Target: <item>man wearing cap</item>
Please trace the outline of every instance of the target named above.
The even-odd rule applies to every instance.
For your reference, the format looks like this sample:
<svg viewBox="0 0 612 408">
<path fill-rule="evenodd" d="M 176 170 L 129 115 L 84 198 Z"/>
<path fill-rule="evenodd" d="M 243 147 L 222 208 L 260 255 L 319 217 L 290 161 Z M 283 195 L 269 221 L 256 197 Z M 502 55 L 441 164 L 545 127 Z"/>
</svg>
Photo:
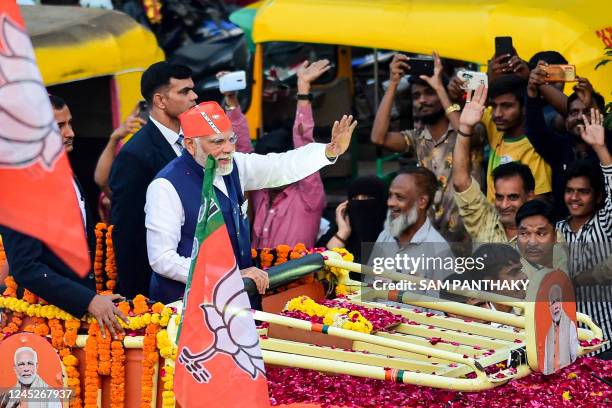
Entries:
<svg viewBox="0 0 612 408">
<path fill-rule="evenodd" d="M 185 140 L 186 153 L 169 163 L 157 176 L 147 189 L 146 211 L 147 245 L 149 261 L 153 270 L 149 294 L 152 299 L 168 303 L 182 297 L 191 262 L 190 258 L 199 208 L 204 171 L 203 166 L 209 154 L 217 160 L 216 176 L 213 183 L 222 211 L 237 262 L 243 276 L 254 280 L 260 293 L 264 293 L 268 285 L 267 274 L 252 266 L 249 224 L 247 216 L 248 203 L 244 198 L 244 192 L 280 186 L 298 181 L 331 163 L 348 148 L 352 133 L 356 125 L 351 116 L 344 116 L 341 121 L 334 124 L 330 144 L 313 143 L 281 154 L 271 153 L 267 155 L 247 154 L 235 152 L 236 136 L 226 115 L 217 102 L 204 102 L 179 116 Z M 251 298 L 252 307 L 256 308 L 258 299 Z"/>
</svg>

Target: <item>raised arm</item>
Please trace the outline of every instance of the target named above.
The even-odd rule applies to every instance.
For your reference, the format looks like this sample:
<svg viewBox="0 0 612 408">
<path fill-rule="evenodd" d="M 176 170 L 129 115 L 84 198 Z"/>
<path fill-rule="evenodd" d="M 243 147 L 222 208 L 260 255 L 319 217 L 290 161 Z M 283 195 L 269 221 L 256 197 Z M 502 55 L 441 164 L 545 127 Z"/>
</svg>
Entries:
<svg viewBox="0 0 612 408">
<path fill-rule="evenodd" d="M 470 100 L 470 96 L 468 93 L 468 102 L 461 113 L 458 133 L 459 135 L 456 142 L 453 154 L 453 170 L 452 175 L 453 185 L 456 191 L 460 193 L 468 189 L 472 183 L 470 172 L 471 161 L 470 160 L 470 149 L 471 141 L 470 139 L 474 132 L 474 128 L 481 120 L 484 112 L 487 93 L 487 88 L 481 86 L 474 92 L 473 99 Z"/>
<path fill-rule="evenodd" d="M 435 51 L 432 55 L 434 59 L 434 74 L 430 77 L 423 75 L 420 76 L 421 79 L 428 83 L 431 88 L 435 91 L 445 111 L 453 104 L 445 87 L 442 79 L 443 67 L 439 56 Z M 458 110 L 447 113 L 447 116 L 452 125 L 455 130 L 459 129 L 459 123 L 460 113 Z"/>
<path fill-rule="evenodd" d="M 582 115 L 584 123 L 585 124 L 580 126 L 580 134 L 582 139 L 593 148 L 599 159 L 602 167 L 607 167 L 612 165 L 612 158 L 605 142 L 605 131 L 603 127 L 603 115 L 597 109 L 591 108 L 591 115 L 589 119 L 586 115 Z"/>
<path fill-rule="evenodd" d="M 243 155 L 236 153 L 236 160 L 242 185 L 244 191 L 256 190 L 264 188 L 272 188 L 296 182 L 310 175 L 325 166 L 335 162 L 336 158 L 346 151 L 350 143 L 352 134 L 357 124 L 352 117 L 345 115 L 341 120 L 335 122 L 332 131 L 331 142 L 326 145 L 318 143 L 311 143 L 307 145 L 281 154 L 271 153 L 267 155 Z"/>
<path fill-rule="evenodd" d="M 110 196 L 110 190 L 108 186 L 111 168 L 117 152 L 117 148 L 119 141 L 128 135 L 136 133 L 140 128 L 146 124 L 146 121 L 139 117 L 138 118 L 139 108 L 137 105 L 136 107 L 119 127 L 112 132 L 106 146 L 100 156 L 97 163 L 94 173 L 94 181 L 98 186 L 106 195 Z"/>
<path fill-rule="evenodd" d="M 400 80 L 405 74 L 405 70 L 409 68 L 408 62 L 410 58 L 401 54 L 395 54 L 390 65 L 390 80 L 389 85 L 380 103 L 373 125 L 371 135 L 371 140 L 373 144 L 379 145 L 396 152 L 402 152 L 406 150 L 406 143 L 403 136 L 400 132 L 389 132 L 390 118 L 394 100 Z"/>
<path fill-rule="evenodd" d="M 293 139 L 294 147 L 297 148 L 305 145 L 314 142 L 313 133 L 314 127 L 314 123 L 311 104 L 310 100 L 306 99 L 299 99 L 297 103 L 296 115 L 293 127 Z M 297 75 L 298 79 L 297 88 L 298 95 L 309 95 L 311 90 L 311 84 L 317 79 L 331 68 L 329 60 L 325 59 L 316 61 L 311 64 L 306 60 L 298 70 Z"/>
<path fill-rule="evenodd" d="M 249 129 L 247 121 L 241 109 L 238 98 L 237 92 L 224 92 L 224 107 L 227 116 L 231 122 L 232 128 L 237 137 L 236 146 L 236 151 L 244 153 L 251 153 L 255 151 L 251 142 Z M 222 71 L 216 74 L 217 79 L 229 73 L 228 71 Z"/>
<path fill-rule="evenodd" d="M 558 154 L 556 154 L 556 147 L 554 143 L 554 132 L 546 126 L 543 109 L 543 103 L 539 97 L 538 89 L 546 82 L 546 75 L 542 68 L 544 64 L 538 64 L 536 68 L 531 71 L 527 89 L 527 97 L 525 107 L 526 113 L 525 132 L 529 140 L 538 154 L 539 154 L 550 164 L 555 163 L 558 159 Z"/>
</svg>

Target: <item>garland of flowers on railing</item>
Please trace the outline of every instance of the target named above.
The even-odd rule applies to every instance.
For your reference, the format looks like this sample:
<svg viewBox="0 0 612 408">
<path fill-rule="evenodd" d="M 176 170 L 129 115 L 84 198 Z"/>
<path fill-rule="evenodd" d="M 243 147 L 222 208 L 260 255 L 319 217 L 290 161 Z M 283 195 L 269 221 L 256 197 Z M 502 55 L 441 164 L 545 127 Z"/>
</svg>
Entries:
<svg viewBox="0 0 612 408">
<path fill-rule="evenodd" d="M 251 253 L 254 266 L 266 270 L 273 266 L 279 265 L 290 260 L 297 259 L 309 254 L 327 251 L 327 248 L 312 248 L 308 249 L 304 244 L 299 243 L 292 248 L 287 245 L 279 245 L 274 248 L 268 248 L 252 249 Z M 324 274 L 322 278 L 331 283 L 331 286 L 335 291 L 336 296 L 345 296 L 353 292 L 345 285 L 339 282 L 346 278 L 349 272 L 344 269 L 333 267 L 324 267 Z M 344 261 L 353 262 L 354 256 L 344 248 L 334 248 L 333 251 L 341 255 Z M 313 274 L 298 280 L 286 286 L 286 288 L 294 287 L 303 284 L 312 282 L 314 279 Z M 276 291 L 282 291 L 284 288 Z"/>
<path fill-rule="evenodd" d="M 338 308 L 328 307 L 317 303 L 308 296 L 300 296 L 290 300 L 285 307 L 285 311 L 292 312 L 299 312 L 304 313 L 311 317 L 317 317 L 322 318 L 322 323 L 326 325 L 364 333 L 368 334 L 372 332 L 373 327 L 372 323 L 363 317 L 359 311 L 350 311 L 346 308 Z"/>
<path fill-rule="evenodd" d="M 100 376 L 110 376 L 111 390 L 111 408 L 121 408 L 125 406 L 125 349 L 122 335 L 113 340 L 109 331 L 103 336 L 95 319 L 89 316 L 83 320 L 89 324 L 88 335 L 85 345 L 85 374 L 83 382 L 83 394 L 81 394 L 81 381 L 78 369 L 78 360 L 71 351 L 76 344 L 81 321 L 55 306 L 47 304 L 33 293 L 25 289 L 21 299 L 17 298 L 17 284 L 11 276 L 5 279 L 6 289 L 0 299 L 0 309 L 5 309 L 12 312 L 11 319 L 2 330 L 3 336 L 7 337 L 20 331 L 25 316 L 33 318 L 32 323 L 27 325 L 22 331 L 29 331 L 45 337 L 51 337 L 51 344 L 58 352 L 66 370 L 67 386 L 73 389 L 74 398 L 70 399 L 70 408 L 97 407 Z M 128 323 L 118 321 L 130 337 L 143 333 L 143 373 L 141 379 L 141 407 L 149 407 L 153 398 L 153 377 L 159 356 L 173 361 L 176 357 L 176 347 L 170 340 L 166 328 L 176 311 L 158 302 L 150 306 L 146 297 L 139 295 L 132 300 L 132 309 L 129 302 L 120 302 L 117 306 L 127 317 Z M 173 379 L 174 367 L 166 363 L 161 374 L 164 386 L 163 397 L 163 407 L 168 408 L 174 407 Z"/>
<path fill-rule="evenodd" d="M 104 288 L 104 266 L 103 262 L 104 254 L 103 241 L 104 233 L 106 225 L 102 223 L 98 223 L 95 228 L 96 245 L 95 249 L 94 264 L 94 271 L 96 286 L 96 290 L 99 294 Z"/>
</svg>

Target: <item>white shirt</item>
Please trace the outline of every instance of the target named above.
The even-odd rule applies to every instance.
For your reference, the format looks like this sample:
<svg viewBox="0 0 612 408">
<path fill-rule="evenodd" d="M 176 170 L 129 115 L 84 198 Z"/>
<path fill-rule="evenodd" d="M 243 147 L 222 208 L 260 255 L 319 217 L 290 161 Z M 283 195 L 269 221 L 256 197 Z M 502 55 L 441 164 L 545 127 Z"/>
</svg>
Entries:
<svg viewBox="0 0 612 408">
<path fill-rule="evenodd" d="M 147 249 L 149 261 L 153 271 L 167 278 L 186 283 L 191 263 L 191 258 L 181 256 L 176 252 L 181 236 L 181 229 L 185 221 L 185 215 L 180 198 L 172 184 L 167 179 L 157 178 L 151 183 L 147 190 L 145 209 L 145 225 L 147 229 Z M 332 164 L 325 155 L 325 144 L 312 143 L 305 146 L 280 154 L 273 153 L 265 155 L 234 153 L 234 162 L 238 169 L 242 192 L 282 186 L 298 181 L 312 174 L 327 165 Z M 227 196 L 227 189 L 222 176 L 216 176 L 212 184 Z"/>
<path fill-rule="evenodd" d="M 72 181 L 74 190 L 75 190 L 76 195 L 82 218 L 85 231 L 87 227 L 86 222 L 86 218 L 85 203 L 84 199 L 81 195 L 78 187 L 73 177 Z"/>
<path fill-rule="evenodd" d="M 182 152 L 177 143 L 179 139 L 179 134 L 168 128 L 157 121 L 151 116 L 149 116 L 149 120 L 156 126 L 173 149 L 177 156 L 180 156 Z"/>
</svg>

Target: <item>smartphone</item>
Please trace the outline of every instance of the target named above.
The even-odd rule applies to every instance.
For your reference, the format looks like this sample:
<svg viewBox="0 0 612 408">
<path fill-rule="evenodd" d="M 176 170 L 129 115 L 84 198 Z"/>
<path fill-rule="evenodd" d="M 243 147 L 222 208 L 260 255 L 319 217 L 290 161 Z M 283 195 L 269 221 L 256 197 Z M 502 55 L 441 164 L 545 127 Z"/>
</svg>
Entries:
<svg viewBox="0 0 612 408">
<path fill-rule="evenodd" d="M 138 117 L 146 121 L 148 121 L 149 115 L 149 111 L 147 103 L 145 100 L 141 100 L 138 104 L 139 114 L 138 112 Z"/>
<path fill-rule="evenodd" d="M 469 91 L 473 91 L 477 89 L 481 85 L 488 87 L 488 77 L 486 73 L 482 72 L 472 71 L 461 69 L 458 70 L 456 75 L 465 82 L 465 89 Z"/>
<path fill-rule="evenodd" d="M 429 76 L 433 76 L 434 72 L 434 62 L 432 58 L 410 58 L 407 64 L 411 67 L 406 71 L 406 74 L 418 76 L 421 75 Z"/>
<path fill-rule="evenodd" d="M 576 71 L 574 65 L 566 65 L 561 64 L 557 65 L 552 65 L 544 66 L 543 68 L 547 75 L 547 82 L 572 82 L 576 81 Z"/>
<path fill-rule="evenodd" d="M 221 93 L 229 92 L 233 92 L 246 89 L 246 75 L 245 71 L 237 71 L 230 73 L 226 74 L 219 78 L 219 89 Z"/>
<path fill-rule="evenodd" d="M 495 37 L 495 56 L 498 56 L 506 54 L 514 55 L 515 53 L 512 40 L 512 37 L 508 36 L 503 36 L 499 37 Z"/>
</svg>

